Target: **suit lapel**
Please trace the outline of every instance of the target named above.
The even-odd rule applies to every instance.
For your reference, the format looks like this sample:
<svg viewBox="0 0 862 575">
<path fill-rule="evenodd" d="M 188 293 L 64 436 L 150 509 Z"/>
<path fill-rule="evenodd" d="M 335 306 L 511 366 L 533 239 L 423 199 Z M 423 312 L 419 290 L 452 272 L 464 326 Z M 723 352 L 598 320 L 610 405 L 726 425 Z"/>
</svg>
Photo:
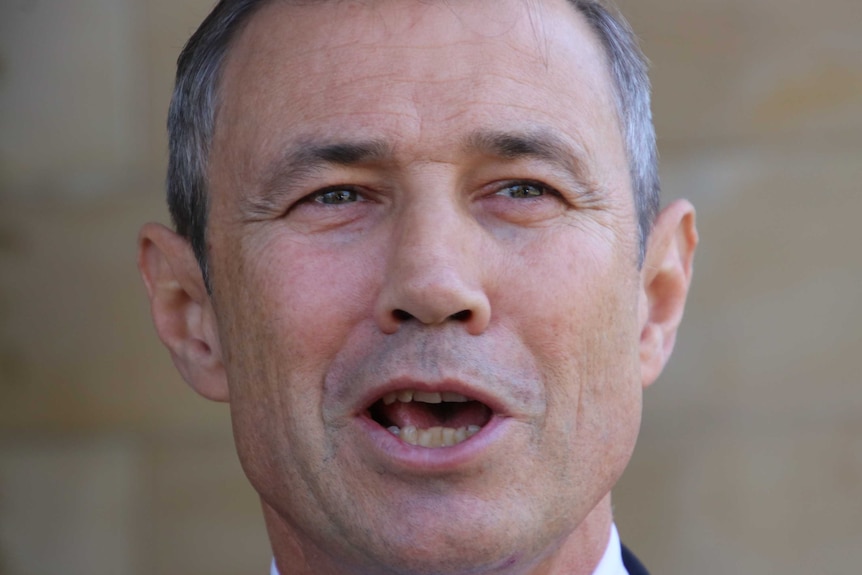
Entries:
<svg viewBox="0 0 862 575">
<path fill-rule="evenodd" d="M 650 575 L 646 569 L 634 555 L 631 551 L 627 549 L 625 545 L 621 545 L 622 557 L 624 566 L 630 575 Z"/>
</svg>

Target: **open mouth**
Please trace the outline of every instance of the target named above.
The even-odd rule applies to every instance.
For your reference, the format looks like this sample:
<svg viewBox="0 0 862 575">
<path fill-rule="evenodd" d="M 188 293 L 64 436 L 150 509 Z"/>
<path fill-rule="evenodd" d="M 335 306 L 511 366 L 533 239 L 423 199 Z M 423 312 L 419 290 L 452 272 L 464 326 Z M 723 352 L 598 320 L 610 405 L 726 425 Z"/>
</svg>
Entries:
<svg viewBox="0 0 862 575">
<path fill-rule="evenodd" d="M 406 389 L 384 395 L 367 410 L 371 419 L 408 444 L 429 448 L 437 448 L 453 446 L 465 441 L 477 433 L 488 423 L 492 415 L 491 409 L 483 403 L 454 392 L 430 392 Z"/>
</svg>

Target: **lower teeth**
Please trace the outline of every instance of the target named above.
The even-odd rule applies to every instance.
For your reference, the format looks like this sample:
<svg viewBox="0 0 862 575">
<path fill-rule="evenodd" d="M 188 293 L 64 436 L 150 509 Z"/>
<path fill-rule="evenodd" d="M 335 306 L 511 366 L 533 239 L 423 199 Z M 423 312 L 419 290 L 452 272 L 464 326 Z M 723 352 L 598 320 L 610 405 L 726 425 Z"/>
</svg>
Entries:
<svg viewBox="0 0 862 575">
<path fill-rule="evenodd" d="M 410 425 L 403 428 L 392 426 L 388 428 L 389 432 L 405 441 L 406 443 L 423 447 L 432 448 L 444 447 L 456 445 L 475 435 L 482 428 L 477 425 L 472 425 L 456 429 L 445 427 L 434 427 L 427 429 L 417 429 L 414 425 Z"/>
</svg>

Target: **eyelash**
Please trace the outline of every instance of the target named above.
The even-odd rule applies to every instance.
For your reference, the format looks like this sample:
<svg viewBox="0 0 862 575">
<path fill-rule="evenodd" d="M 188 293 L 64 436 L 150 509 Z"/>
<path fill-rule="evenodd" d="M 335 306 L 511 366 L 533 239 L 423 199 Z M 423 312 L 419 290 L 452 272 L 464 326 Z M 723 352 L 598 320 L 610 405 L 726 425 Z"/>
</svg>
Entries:
<svg viewBox="0 0 862 575">
<path fill-rule="evenodd" d="M 554 188 L 541 182 L 533 180 L 517 180 L 513 181 L 507 182 L 494 193 L 502 196 L 502 192 L 516 188 L 522 188 L 531 187 L 536 189 L 541 192 L 539 195 L 512 199 L 536 199 L 548 195 L 557 197 L 561 197 L 561 194 Z"/>
</svg>

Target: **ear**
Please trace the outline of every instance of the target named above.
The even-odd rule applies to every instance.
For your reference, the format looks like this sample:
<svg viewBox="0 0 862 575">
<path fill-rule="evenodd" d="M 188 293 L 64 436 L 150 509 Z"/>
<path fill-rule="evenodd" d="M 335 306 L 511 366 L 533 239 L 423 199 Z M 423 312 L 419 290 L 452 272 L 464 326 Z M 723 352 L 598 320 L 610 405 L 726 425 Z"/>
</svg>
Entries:
<svg viewBox="0 0 862 575">
<path fill-rule="evenodd" d="M 201 395 L 214 401 L 229 401 L 227 379 L 223 365 L 216 320 L 210 297 L 205 286 L 200 268 L 188 241 L 161 224 L 149 223 L 140 230 L 138 241 L 138 266 L 148 293 L 154 325 L 161 340 L 170 352 L 174 364 L 184 379 Z"/>
<path fill-rule="evenodd" d="M 688 201 L 678 200 L 666 207 L 659 215 L 650 234 L 642 272 L 642 286 L 639 311 L 641 329 L 640 352 L 642 383 L 645 387 L 653 383 L 662 371 L 672 352 L 678 328 L 681 321 L 692 274 L 692 262 L 698 239 L 693 206 Z"/>
</svg>

